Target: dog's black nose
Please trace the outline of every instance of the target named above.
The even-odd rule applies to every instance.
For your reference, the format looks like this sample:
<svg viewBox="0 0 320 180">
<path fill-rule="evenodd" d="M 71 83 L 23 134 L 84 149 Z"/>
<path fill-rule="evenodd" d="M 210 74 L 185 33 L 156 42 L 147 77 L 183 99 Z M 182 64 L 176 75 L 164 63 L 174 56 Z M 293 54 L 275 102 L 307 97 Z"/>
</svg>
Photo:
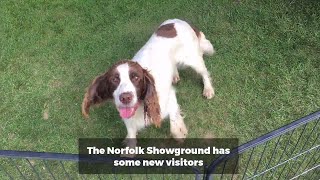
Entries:
<svg viewBox="0 0 320 180">
<path fill-rule="evenodd" d="M 124 92 L 126 93 L 122 93 L 119 97 L 120 101 L 124 104 L 128 104 L 131 103 L 131 102 L 133 98 L 133 94 L 130 92 Z"/>
</svg>

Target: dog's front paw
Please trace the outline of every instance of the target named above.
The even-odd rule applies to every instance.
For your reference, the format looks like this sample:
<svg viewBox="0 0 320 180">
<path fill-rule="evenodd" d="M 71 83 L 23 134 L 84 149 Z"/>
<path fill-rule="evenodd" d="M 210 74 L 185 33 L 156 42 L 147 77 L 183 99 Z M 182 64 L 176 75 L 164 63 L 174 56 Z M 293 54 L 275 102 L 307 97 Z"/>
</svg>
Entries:
<svg viewBox="0 0 320 180">
<path fill-rule="evenodd" d="M 174 139 L 178 142 L 182 143 L 187 136 L 188 132 L 188 131 L 185 125 L 184 124 L 178 127 L 175 127 L 171 129 L 171 133 Z"/>
<path fill-rule="evenodd" d="M 180 80 L 180 79 L 179 75 L 175 75 L 173 78 L 172 82 L 173 84 L 177 84 Z"/>
<path fill-rule="evenodd" d="M 203 96 L 204 96 L 208 99 L 210 99 L 214 97 L 215 93 L 213 88 L 211 87 L 209 88 L 205 88 L 203 91 Z"/>
</svg>

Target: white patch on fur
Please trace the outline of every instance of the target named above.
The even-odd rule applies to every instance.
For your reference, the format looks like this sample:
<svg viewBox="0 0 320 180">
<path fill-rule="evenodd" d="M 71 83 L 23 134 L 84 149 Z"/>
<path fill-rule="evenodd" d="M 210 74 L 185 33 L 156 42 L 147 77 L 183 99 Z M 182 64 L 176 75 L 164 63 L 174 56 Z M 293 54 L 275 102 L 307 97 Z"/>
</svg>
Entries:
<svg viewBox="0 0 320 180">
<path fill-rule="evenodd" d="M 113 93 L 114 100 L 117 107 L 126 107 L 124 106 L 133 107 L 137 102 L 137 96 L 135 87 L 131 81 L 130 79 L 129 72 L 129 66 L 126 62 L 125 64 L 122 64 L 117 67 L 118 73 L 119 71 L 120 82 L 117 88 Z M 121 102 L 119 96 L 123 93 L 127 93 L 125 92 L 130 92 L 133 94 L 133 98 L 131 103 L 127 105 L 125 105 Z"/>
</svg>

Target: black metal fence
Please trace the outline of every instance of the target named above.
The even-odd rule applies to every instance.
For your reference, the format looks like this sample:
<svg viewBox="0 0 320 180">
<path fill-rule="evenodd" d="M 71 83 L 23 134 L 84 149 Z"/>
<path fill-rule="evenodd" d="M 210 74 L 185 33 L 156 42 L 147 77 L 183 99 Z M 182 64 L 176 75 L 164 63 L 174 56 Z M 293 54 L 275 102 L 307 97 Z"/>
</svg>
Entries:
<svg viewBox="0 0 320 180">
<path fill-rule="evenodd" d="M 319 125 L 320 117 L 320 111 L 318 111 L 262 136 L 238 147 L 236 151 L 231 151 L 230 154 L 221 156 L 206 167 L 204 172 L 193 170 L 194 174 L 127 174 L 123 175 L 109 174 L 84 175 L 78 174 L 78 164 L 79 158 L 77 154 L 37 152 L 0 150 L 0 179 L 97 179 L 232 179 L 311 179 L 320 179 L 320 129 Z M 224 173 L 223 169 L 236 153 L 239 153 L 238 164 L 233 174 L 228 174 Z"/>
<path fill-rule="evenodd" d="M 271 132 L 240 146 L 237 150 L 239 154 L 238 165 L 238 174 L 224 174 L 223 170 L 218 176 L 215 170 L 220 166 L 224 167 L 237 151 L 234 151 L 227 155 L 221 156 L 210 164 L 205 173 L 205 179 L 275 179 L 296 179 L 300 178 L 313 180 L 320 179 L 320 137 L 319 139 L 320 131 L 319 123 L 320 119 L 320 111 L 318 111 Z"/>
</svg>

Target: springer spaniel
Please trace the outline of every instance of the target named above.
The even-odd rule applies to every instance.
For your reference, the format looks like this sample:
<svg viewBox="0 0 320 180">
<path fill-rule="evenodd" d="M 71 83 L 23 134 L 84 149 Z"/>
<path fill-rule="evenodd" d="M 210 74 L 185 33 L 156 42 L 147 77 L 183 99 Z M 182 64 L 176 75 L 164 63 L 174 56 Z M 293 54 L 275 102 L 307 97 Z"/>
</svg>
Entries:
<svg viewBox="0 0 320 180">
<path fill-rule="evenodd" d="M 214 90 L 211 84 L 210 77 L 203 60 L 203 54 L 210 55 L 214 54 L 214 49 L 211 43 L 206 39 L 204 34 L 197 29 L 186 22 L 178 19 L 171 19 L 162 23 L 149 40 L 137 53 L 131 61 L 127 60 L 121 61 L 112 66 L 107 72 L 95 78 L 85 95 L 82 106 L 82 112 L 85 117 L 88 117 L 90 106 L 101 103 L 109 99 L 113 99 L 116 107 L 127 128 L 127 134 L 126 139 L 135 139 L 138 131 L 151 124 L 160 127 L 161 121 L 165 118 L 169 116 L 171 133 L 175 139 L 182 140 L 186 137 L 187 131 L 177 100 L 175 90 L 172 84 L 179 82 L 178 66 L 187 66 L 192 68 L 202 76 L 204 87 L 203 94 L 208 100 L 214 96 Z"/>
</svg>

